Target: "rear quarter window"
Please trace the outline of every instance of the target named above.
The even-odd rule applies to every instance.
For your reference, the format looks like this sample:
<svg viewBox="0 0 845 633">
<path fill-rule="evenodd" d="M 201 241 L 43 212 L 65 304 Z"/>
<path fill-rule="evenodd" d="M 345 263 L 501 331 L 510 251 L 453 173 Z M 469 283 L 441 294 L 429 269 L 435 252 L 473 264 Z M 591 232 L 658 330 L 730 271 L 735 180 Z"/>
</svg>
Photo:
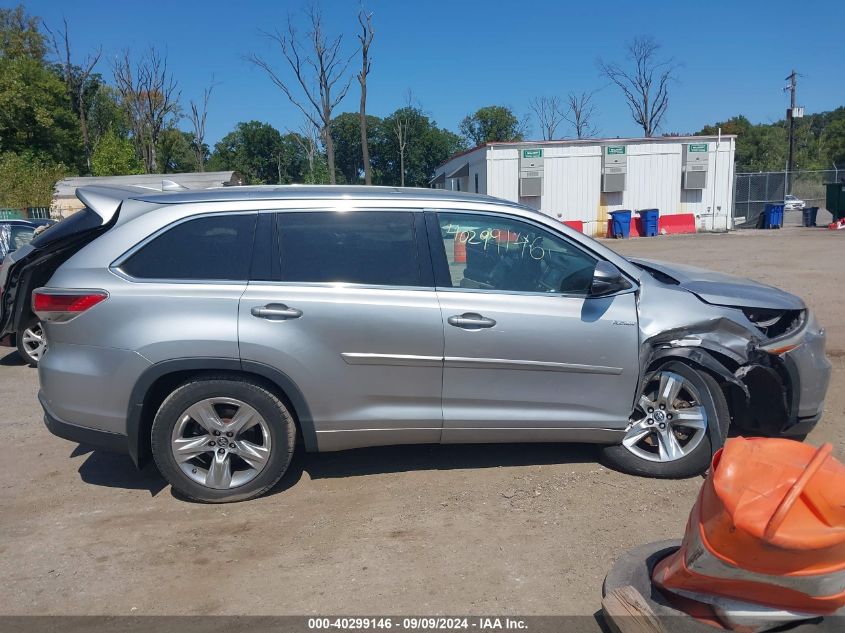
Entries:
<svg viewBox="0 0 845 633">
<path fill-rule="evenodd" d="M 192 219 L 174 225 L 147 242 L 123 261 L 119 267 L 126 274 L 140 279 L 175 280 L 215 280 L 248 281 L 257 213 L 256 214 L 216 215 Z"/>
</svg>

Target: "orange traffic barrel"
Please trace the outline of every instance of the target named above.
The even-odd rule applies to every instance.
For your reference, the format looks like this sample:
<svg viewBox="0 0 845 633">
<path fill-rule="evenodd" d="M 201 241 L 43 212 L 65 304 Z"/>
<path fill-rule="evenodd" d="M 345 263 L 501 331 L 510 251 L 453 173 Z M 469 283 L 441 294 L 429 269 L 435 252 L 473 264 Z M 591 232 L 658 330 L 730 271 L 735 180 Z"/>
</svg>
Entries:
<svg viewBox="0 0 845 633">
<path fill-rule="evenodd" d="M 454 246 L 453 261 L 456 263 L 466 263 L 467 260 L 466 251 L 467 234 L 464 232 L 455 235 L 454 242 Z"/>
<path fill-rule="evenodd" d="M 845 466 L 833 457 L 831 444 L 817 448 L 791 440 L 755 438 L 732 438 L 714 456 L 711 469 L 690 515 L 681 549 L 656 565 L 652 578 L 658 587 L 670 593 L 721 607 L 746 604 L 799 614 L 830 614 L 845 606 Z"/>
</svg>

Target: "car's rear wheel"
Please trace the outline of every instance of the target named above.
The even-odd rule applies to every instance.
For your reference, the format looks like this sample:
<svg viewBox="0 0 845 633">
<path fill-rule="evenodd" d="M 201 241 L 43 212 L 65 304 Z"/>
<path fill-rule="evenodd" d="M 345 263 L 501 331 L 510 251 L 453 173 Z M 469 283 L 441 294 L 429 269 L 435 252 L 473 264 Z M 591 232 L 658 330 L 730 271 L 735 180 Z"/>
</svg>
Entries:
<svg viewBox="0 0 845 633">
<path fill-rule="evenodd" d="M 698 475 L 707 470 L 714 450 L 718 448 L 712 440 L 713 431 L 718 430 L 717 437 L 725 438 L 730 421 L 730 417 L 724 394 L 713 377 L 703 371 L 698 371 L 682 362 L 672 361 L 659 367 L 647 377 L 621 444 L 602 448 L 602 458 L 610 466 L 627 473 L 653 477 L 680 478 Z"/>
<path fill-rule="evenodd" d="M 17 335 L 17 348 L 20 355 L 25 362 L 32 367 L 37 367 L 41 357 L 46 349 L 47 341 L 40 321 Z"/>
<path fill-rule="evenodd" d="M 156 464 L 163 475 L 180 494 L 191 499 L 215 503 L 244 500 L 261 495 L 278 482 L 285 472 L 293 454 L 295 442 L 295 425 L 287 406 L 274 394 L 259 384 L 232 378 L 206 378 L 189 382 L 179 387 L 164 401 L 153 422 L 151 444 Z"/>
</svg>

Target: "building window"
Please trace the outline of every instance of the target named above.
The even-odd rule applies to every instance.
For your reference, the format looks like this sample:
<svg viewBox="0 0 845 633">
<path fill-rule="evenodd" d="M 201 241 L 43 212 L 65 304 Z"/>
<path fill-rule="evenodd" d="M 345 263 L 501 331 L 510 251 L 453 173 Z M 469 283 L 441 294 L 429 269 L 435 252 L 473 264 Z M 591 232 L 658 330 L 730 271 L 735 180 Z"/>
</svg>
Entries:
<svg viewBox="0 0 845 633">
<path fill-rule="evenodd" d="M 475 172 L 474 177 L 475 193 L 479 193 L 479 174 Z"/>
</svg>

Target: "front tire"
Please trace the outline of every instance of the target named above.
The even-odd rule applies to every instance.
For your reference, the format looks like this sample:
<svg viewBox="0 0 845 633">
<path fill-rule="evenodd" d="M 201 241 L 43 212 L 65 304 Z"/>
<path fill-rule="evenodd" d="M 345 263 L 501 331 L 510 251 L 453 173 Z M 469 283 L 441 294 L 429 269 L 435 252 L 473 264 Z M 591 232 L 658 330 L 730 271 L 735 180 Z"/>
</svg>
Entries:
<svg viewBox="0 0 845 633">
<path fill-rule="evenodd" d="M 194 380 L 179 386 L 161 405 L 152 426 L 151 445 L 154 458 L 160 472 L 182 496 L 202 502 L 219 503 L 245 500 L 262 495 L 278 482 L 289 466 L 295 447 L 295 424 L 289 410 L 277 396 L 259 384 L 232 377 L 214 377 Z"/>
<path fill-rule="evenodd" d="M 685 478 L 702 474 L 709 467 L 713 452 L 719 448 L 712 440 L 713 431 L 719 431 L 716 437 L 725 438 L 730 422 L 729 410 L 722 390 L 710 374 L 697 370 L 682 362 L 670 361 L 660 366 L 647 377 L 625 435 L 622 444 L 604 447 L 601 451 L 602 461 L 612 468 L 634 475 L 662 478 Z"/>
</svg>

